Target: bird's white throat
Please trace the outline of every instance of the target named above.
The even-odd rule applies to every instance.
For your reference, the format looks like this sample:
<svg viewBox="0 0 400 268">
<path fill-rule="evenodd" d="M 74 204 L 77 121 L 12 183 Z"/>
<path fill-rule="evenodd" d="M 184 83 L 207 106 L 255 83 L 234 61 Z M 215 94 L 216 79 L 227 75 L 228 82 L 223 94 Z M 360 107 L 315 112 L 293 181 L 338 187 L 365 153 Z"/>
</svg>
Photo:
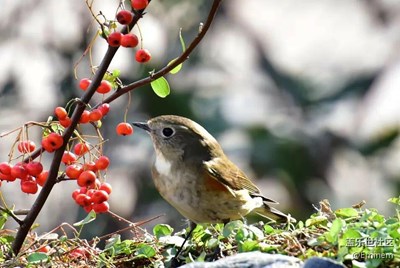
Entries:
<svg viewBox="0 0 400 268">
<path fill-rule="evenodd" d="M 158 173 L 164 175 L 164 176 L 168 176 L 170 175 L 171 167 L 172 166 L 171 162 L 166 159 L 165 158 L 162 154 L 163 153 L 158 153 L 156 157 L 155 164 L 155 168 Z"/>
</svg>

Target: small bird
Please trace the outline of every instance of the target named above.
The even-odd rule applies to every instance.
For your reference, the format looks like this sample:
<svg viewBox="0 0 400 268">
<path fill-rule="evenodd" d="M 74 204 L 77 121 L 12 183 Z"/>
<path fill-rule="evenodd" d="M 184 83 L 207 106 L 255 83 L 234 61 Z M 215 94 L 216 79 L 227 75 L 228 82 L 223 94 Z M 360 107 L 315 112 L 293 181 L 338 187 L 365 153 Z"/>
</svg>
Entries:
<svg viewBox="0 0 400 268">
<path fill-rule="evenodd" d="M 145 122 L 136 122 L 131 124 L 148 132 L 151 136 L 156 154 L 155 162 L 152 168 L 152 175 L 155 186 L 163 198 L 179 211 L 185 217 L 196 224 L 203 223 L 224 223 L 234 220 L 243 219 L 250 211 L 276 221 L 291 221 L 287 215 L 269 205 L 277 202 L 262 195 L 258 187 L 232 162 L 228 158 L 215 138 L 210 134 L 199 124 L 187 118 L 173 115 L 162 115 Z"/>
</svg>

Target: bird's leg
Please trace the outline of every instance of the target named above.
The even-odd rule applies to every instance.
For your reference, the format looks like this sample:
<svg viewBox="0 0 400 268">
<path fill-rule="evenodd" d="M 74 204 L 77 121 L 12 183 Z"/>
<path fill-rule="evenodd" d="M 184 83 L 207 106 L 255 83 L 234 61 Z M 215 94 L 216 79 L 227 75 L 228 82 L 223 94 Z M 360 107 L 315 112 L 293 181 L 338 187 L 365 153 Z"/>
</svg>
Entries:
<svg viewBox="0 0 400 268">
<path fill-rule="evenodd" d="M 171 261 L 171 267 L 178 267 L 180 263 L 180 260 L 179 262 L 178 258 L 181 252 L 182 251 L 185 244 L 190 237 L 191 237 L 192 233 L 196 227 L 198 225 L 190 220 L 189 225 L 190 229 L 184 240 L 184 241 Z"/>
</svg>

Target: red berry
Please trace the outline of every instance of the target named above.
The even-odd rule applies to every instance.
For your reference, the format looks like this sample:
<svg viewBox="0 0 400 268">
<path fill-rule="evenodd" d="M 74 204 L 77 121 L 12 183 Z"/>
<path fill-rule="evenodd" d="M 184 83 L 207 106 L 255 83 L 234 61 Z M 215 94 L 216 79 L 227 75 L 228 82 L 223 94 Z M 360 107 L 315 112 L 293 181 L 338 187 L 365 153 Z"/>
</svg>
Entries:
<svg viewBox="0 0 400 268">
<path fill-rule="evenodd" d="M 18 144 L 17 148 L 20 153 L 29 153 L 34 151 L 36 147 L 35 143 L 31 141 L 27 140 L 25 141 L 20 141 Z"/>
<path fill-rule="evenodd" d="M 68 254 L 69 258 L 74 259 L 83 258 L 87 258 L 91 255 L 90 254 L 84 247 L 79 247 L 73 250 Z"/>
<path fill-rule="evenodd" d="M 30 162 L 25 166 L 25 168 L 30 176 L 36 176 L 34 177 L 38 176 L 43 170 L 43 166 L 40 162 L 34 161 Z"/>
<path fill-rule="evenodd" d="M 72 193 L 72 195 L 71 195 L 74 200 L 76 200 L 77 195 L 81 194 L 80 189 L 75 189 Z"/>
<path fill-rule="evenodd" d="M 109 81 L 105 80 L 102 80 L 99 86 L 96 90 L 98 93 L 105 94 L 111 91 L 112 87 L 112 85 Z"/>
<path fill-rule="evenodd" d="M 97 168 L 95 162 L 91 161 L 84 163 L 83 168 L 83 170 L 90 170 L 94 172 L 97 172 L 98 169 Z"/>
<path fill-rule="evenodd" d="M 140 49 L 136 52 L 135 57 L 136 61 L 140 63 L 145 63 L 149 61 L 150 61 L 151 57 L 151 56 L 150 52 L 146 49 Z"/>
<path fill-rule="evenodd" d="M 91 197 L 94 204 L 99 204 L 108 200 L 109 198 L 109 196 L 107 192 L 103 190 L 94 190 L 94 191 Z"/>
<path fill-rule="evenodd" d="M 110 105 L 108 103 L 104 103 L 102 104 L 97 108 L 101 111 L 101 112 L 103 116 L 107 115 L 110 109 Z"/>
<path fill-rule="evenodd" d="M 68 177 L 68 178 L 72 179 L 76 179 L 82 174 L 83 170 L 81 166 L 76 164 L 72 164 L 74 165 L 70 165 L 65 168 L 65 173 Z"/>
<path fill-rule="evenodd" d="M 26 180 L 21 181 L 21 191 L 28 194 L 35 194 L 38 190 L 38 185 L 33 178 L 32 179 Z"/>
<path fill-rule="evenodd" d="M 59 121 L 60 125 L 61 125 L 65 128 L 69 127 L 70 126 L 72 122 L 71 118 L 67 117 L 64 119 L 60 119 Z"/>
<path fill-rule="evenodd" d="M 74 153 L 77 155 L 81 156 L 88 152 L 90 148 L 88 144 L 89 143 L 84 142 L 83 143 L 79 143 L 74 146 Z"/>
<path fill-rule="evenodd" d="M 88 123 L 89 121 L 90 123 L 90 117 L 89 119 L 90 112 L 87 110 L 83 111 L 83 112 L 80 118 L 79 123 L 84 124 Z"/>
<path fill-rule="evenodd" d="M 0 173 L 1 173 L 5 175 L 9 175 L 11 174 L 11 170 L 12 166 L 10 164 L 6 162 L 2 162 L 1 164 L 0 162 Z"/>
<path fill-rule="evenodd" d="M 97 213 L 104 213 L 109 211 L 109 205 L 107 201 L 103 202 L 99 204 L 93 204 L 92 209 Z"/>
<path fill-rule="evenodd" d="M 112 47 L 116 47 L 120 46 L 120 43 L 122 35 L 120 32 L 115 32 L 111 33 L 108 37 L 108 44 Z"/>
<path fill-rule="evenodd" d="M 91 205 L 91 199 L 88 195 L 84 194 L 81 193 L 76 196 L 75 200 L 77 204 L 84 207 L 85 206 Z"/>
<path fill-rule="evenodd" d="M 44 150 L 50 153 L 54 152 L 55 150 L 51 144 L 49 139 L 48 138 L 44 138 L 41 143 L 43 148 L 44 148 Z"/>
<path fill-rule="evenodd" d="M 18 178 L 22 180 L 26 180 L 29 174 L 25 167 L 21 164 L 13 166 L 11 170 L 11 176 L 15 178 Z"/>
<path fill-rule="evenodd" d="M 104 170 L 108 167 L 110 162 L 108 157 L 106 156 L 100 156 L 98 160 L 95 163 L 96 168 L 99 170 Z"/>
<path fill-rule="evenodd" d="M 87 170 L 81 173 L 77 180 L 77 184 L 82 187 L 87 187 L 95 183 L 96 177 L 95 173 L 93 171 Z"/>
<path fill-rule="evenodd" d="M 126 136 L 127 135 L 131 135 L 133 133 L 133 129 L 131 125 L 127 123 L 119 123 L 116 128 L 116 131 L 118 135 Z"/>
<path fill-rule="evenodd" d="M 63 145 L 63 137 L 60 135 L 56 133 L 50 133 L 49 135 L 42 140 L 42 146 L 45 150 L 49 152 L 53 152 L 58 149 Z"/>
<path fill-rule="evenodd" d="M 91 122 L 95 122 L 102 119 L 103 115 L 99 109 L 95 109 L 91 111 L 89 115 L 89 119 Z"/>
<path fill-rule="evenodd" d="M 92 82 L 91 80 L 87 78 L 82 78 L 84 79 L 81 79 L 79 83 L 79 87 L 84 91 L 87 90 L 87 89 L 91 83 Z"/>
<path fill-rule="evenodd" d="M 63 154 L 61 161 L 65 164 L 67 165 L 71 165 L 73 163 L 77 161 L 77 156 L 71 152 L 69 151 L 65 151 Z"/>
<path fill-rule="evenodd" d="M 88 213 L 92 211 L 92 209 L 93 205 L 91 203 L 90 205 L 84 206 L 83 209 Z"/>
<path fill-rule="evenodd" d="M 0 163 L 0 180 L 10 181 L 14 181 L 17 179 L 11 175 L 11 170 L 12 166 L 8 163 L 7 162 L 4 162 Z"/>
<path fill-rule="evenodd" d="M 149 1 L 147 0 L 131 0 L 131 4 L 134 9 L 136 10 L 140 10 L 146 8 L 149 3 Z"/>
<path fill-rule="evenodd" d="M 119 23 L 123 25 L 127 25 L 128 24 L 132 21 L 133 17 L 133 13 L 127 10 L 122 10 L 117 13 L 116 18 Z"/>
<path fill-rule="evenodd" d="M 43 246 L 36 250 L 36 252 L 47 253 L 50 251 L 51 247 L 47 245 L 45 246 Z"/>
<path fill-rule="evenodd" d="M 46 182 L 48 177 L 49 171 L 43 171 L 37 176 L 36 180 L 37 184 L 41 186 L 44 186 L 45 182 Z"/>
<path fill-rule="evenodd" d="M 87 187 L 89 189 L 99 189 L 99 188 L 101 184 L 100 180 L 98 179 L 96 179 L 95 182 Z"/>
<path fill-rule="evenodd" d="M 131 33 L 130 34 L 126 34 L 121 37 L 121 46 L 126 47 L 135 47 L 137 46 L 139 41 L 137 36 L 135 34 Z"/>
<path fill-rule="evenodd" d="M 58 106 L 60 107 L 56 107 L 55 110 L 55 114 L 59 120 L 61 120 L 66 119 L 68 115 L 66 110 L 62 107 Z"/>
<path fill-rule="evenodd" d="M 86 187 L 82 187 L 79 189 L 77 189 L 73 191 L 72 196 L 73 199 L 76 200 L 76 197 L 80 194 L 86 194 L 87 190 L 87 188 Z"/>
<path fill-rule="evenodd" d="M 101 186 L 100 184 L 99 190 L 103 190 L 107 192 L 109 194 L 111 194 L 112 190 L 112 186 L 108 183 L 105 182 L 101 183 Z"/>
</svg>

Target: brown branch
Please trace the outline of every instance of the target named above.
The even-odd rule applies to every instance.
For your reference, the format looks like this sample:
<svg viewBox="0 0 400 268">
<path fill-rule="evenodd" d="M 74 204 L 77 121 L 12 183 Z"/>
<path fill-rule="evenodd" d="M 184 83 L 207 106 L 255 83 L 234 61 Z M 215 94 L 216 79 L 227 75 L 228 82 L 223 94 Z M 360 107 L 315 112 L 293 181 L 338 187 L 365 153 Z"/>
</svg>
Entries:
<svg viewBox="0 0 400 268">
<path fill-rule="evenodd" d="M 164 67 L 158 71 L 152 74 L 147 77 L 140 80 L 134 82 L 118 90 L 103 101 L 103 103 L 110 103 L 122 95 L 137 88 L 147 84 L 165 75 L 177 66 L 187 60 L 189 56 L 201 41 L 209 29 L 213 21 L 219 7 L 222 1 L 223 0 L 214 0 L 213 4 L 211 8 L 205 24 L 204 25 L 188 47 L 173 63 Z"/>
</svg>

